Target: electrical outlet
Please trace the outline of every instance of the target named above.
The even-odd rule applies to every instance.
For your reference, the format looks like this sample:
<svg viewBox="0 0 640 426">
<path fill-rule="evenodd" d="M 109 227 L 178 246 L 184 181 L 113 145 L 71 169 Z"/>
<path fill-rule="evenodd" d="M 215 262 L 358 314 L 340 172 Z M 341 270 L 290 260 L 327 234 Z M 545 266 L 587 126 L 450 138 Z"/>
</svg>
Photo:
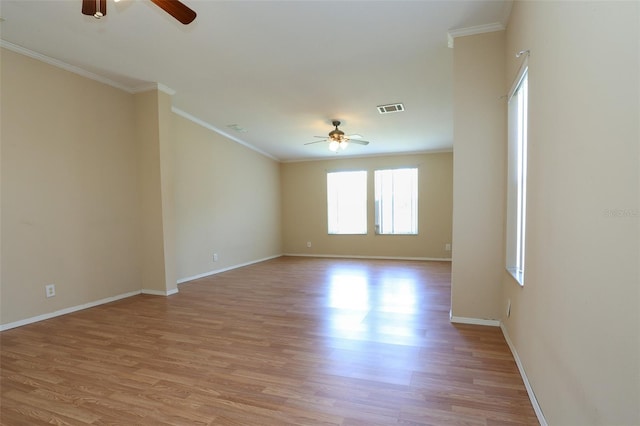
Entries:
<svg viewBox="0 0 640 426">
<path fill-rule="evenodd" d="M 213 261 L 216 262 L 218 261 L 218 255 L 219 254 L 215 253 L 213 255 Z"/>
<path fill-rule="evenodd" d="M 45 286 L 46 296 L 47 298 L 54 297 L 56 293 L 55 290 L 55 286 L 54 284 L 50 284 Z"/>
<path fill-rule="evenodd" d="M 445 251 L 451 251 L 451 245 L 452 244 L 449 243 L 445 244 Z"/>
<path fill-rule="evenodd" d="M 307 243 L 307 247 L 310 248 L 311 247 L 311 243 L 309 240 Z"/>
</svg>

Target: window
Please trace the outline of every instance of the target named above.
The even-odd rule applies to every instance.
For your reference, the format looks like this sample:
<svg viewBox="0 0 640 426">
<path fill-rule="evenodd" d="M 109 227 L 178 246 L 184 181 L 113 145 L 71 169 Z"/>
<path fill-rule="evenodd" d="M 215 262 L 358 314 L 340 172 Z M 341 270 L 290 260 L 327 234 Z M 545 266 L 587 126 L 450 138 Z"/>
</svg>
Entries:
<svg viewBox="0 0 640 426">
<path fill-rule="evenodd" d="M 528 70 L 525 62 L 515 82 L 509 98 L 508 111 L 508 172 L 507 195 L 507 217 L 506 268 L 520 284 L 524 286 L 525 254 L 526 215 L 526 186 L 527 164 L 527 131 L 528 109 Z"/>
<path fill-rule="evenodd" d="M 367 234 L 367 171 L 350 171 L 348 172 L 331 172 L 327 173 L 327 195 L 328 217 L 328 234 Z"/>
<path fill-rule="evenodd" d="M 374 175 L 375 181 L 375 226 L 377 234 L 417 234 L 418 176 L 418 168 L 405 168 L 403 169 L 376 170 Z"/>
</svg>

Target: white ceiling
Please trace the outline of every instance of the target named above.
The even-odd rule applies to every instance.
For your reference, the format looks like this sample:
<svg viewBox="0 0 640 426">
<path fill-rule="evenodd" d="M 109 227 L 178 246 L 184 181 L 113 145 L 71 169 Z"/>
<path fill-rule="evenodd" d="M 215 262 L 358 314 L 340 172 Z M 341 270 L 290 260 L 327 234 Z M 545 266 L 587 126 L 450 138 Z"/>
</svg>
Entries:
<svg viewBox="0 0 640 426">
<path fill-rule="evenodd" d="M 325 143 L 303 145 L 332 130 L 331 120 L 342 120 L 341 130 L 348 134 L 356 133 L 372 143 L 367 146 L 351 144 L 340 156 L 355 156 L 451 150 L 453 135 L 452 50 L 448 46 L 448 33 L 464 34 L 500 28 L 506 25 L 512 1 L 483 0 L 461 1 L 301 1 L 223 1 L 183 0 L 199 14 L 192 24 L 185 27 L 148 0 L 107 0 L 107 16 L 100 20 L 80 14 L 82 0 L 0 0 L 0 34 L 5 47 L 33 52 L 97 75 L 128 91 L 135 92 L 157 83 L 174 91 L 173 102 L 174 109 L 280 161 L 288 161 L 335 156 Z M 405 104 L 405 112 L 380 115 L 375 106 L 398 102 Z M 239 132 L 228 127 L 235 124 L 247 131 Z"/>
</svg>

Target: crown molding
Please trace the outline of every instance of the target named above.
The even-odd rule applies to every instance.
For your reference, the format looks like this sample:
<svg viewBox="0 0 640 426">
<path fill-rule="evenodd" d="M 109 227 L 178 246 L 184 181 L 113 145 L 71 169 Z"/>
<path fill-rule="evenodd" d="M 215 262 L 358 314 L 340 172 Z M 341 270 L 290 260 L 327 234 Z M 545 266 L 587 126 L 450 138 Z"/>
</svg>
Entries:
<svg viewBox="0 0 640 426">
<path fill-rule="evenodd" d="M 449 30 L 447 33 L 448 41 L 448 47 L 453 49 L 454 45 L 454 38 L 460 37 L 480 34 L 485 33 L 505 30 L 506 28 L 504 24 L 497 22 L 493 23 L 470 27 Z"/>
<path fill-rule="evenodd" d="M 246 147 L 263 155 L 273 160 L 280 162 L 280 160 L 272 155 L 226 132 L 214 126 L 209 123 L 190 114 L 176 107 L 172 107 L 171 110 L 176 114 L 199 125 L 223 136 Z"/>
<path fill-rule="evenodd" d="M 129 93 L 133 93 L 133 88 L 123 85 L 112 80 L 88 71 L 76 66 L 68 64 L 62 61 L 28 49 L 4 40 L 0 40 L 0 46 L 7 49 L 23 55 L 76 74 L 89 79 L 111 86 Z"/>
<path fill-rule="evenodd" d="M 142 85 L 136 87 L 131 90 L 131 93 L 136 94 L 154 90 L 157 90 L 172 96 L 176 94 L 176 91 L 165 85 L 161 83 L 151 83 Z"/>
<path fill-rule="evenodd" d="M 0 39 L 0 47 L 5 48 L 12 51 L 48 64 L 84 77 L 113 87 L 131 94 L 139 93 L 151 90 L 159 90 L 171 96 L 175 95 L 176 91 L 161 83 L 151 83 L 133 87 L 127 86 L 81 68 L 37 52 L 28 49 L 10 42 Z"/>
</svg>

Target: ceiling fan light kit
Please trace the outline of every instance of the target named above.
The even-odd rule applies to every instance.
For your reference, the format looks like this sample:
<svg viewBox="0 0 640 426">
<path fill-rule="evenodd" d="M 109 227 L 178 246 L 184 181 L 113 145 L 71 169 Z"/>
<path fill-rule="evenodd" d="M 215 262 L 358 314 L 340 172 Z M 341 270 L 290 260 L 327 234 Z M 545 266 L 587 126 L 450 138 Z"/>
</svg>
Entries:
<svg viewBox="0 0 640 426">
<path fill-rule="evenodd" d="M 362 136 L 358 134 L 348 136 L 344 134 L 344 132 L 337 128 L 341 123 L 337 120 L 333 120 L 331 125 L 335 126 L 335 129 L 328 133 L 328 137 L 316 136 L 324 139 L 322 140 L 306 143 L 305 145 L 314 144 L 320 142 L 329 142 L 329 150 L 333 152 L 338 152 L 339 150 L 343 150 L 347 148 L 350 142 L 362 145 L 368 145 L 369 141 L 362 140 L 360 139 Z"/>
<path fill-rule="evenodd" d="M 343 150 L 347 148 L 349 142 L 345 141 L 340 141 L 332 140 L 329 145 L 329 150 L 333 152 L 337 152 L 340 148 L 341 149 Z"/>
</svg>

